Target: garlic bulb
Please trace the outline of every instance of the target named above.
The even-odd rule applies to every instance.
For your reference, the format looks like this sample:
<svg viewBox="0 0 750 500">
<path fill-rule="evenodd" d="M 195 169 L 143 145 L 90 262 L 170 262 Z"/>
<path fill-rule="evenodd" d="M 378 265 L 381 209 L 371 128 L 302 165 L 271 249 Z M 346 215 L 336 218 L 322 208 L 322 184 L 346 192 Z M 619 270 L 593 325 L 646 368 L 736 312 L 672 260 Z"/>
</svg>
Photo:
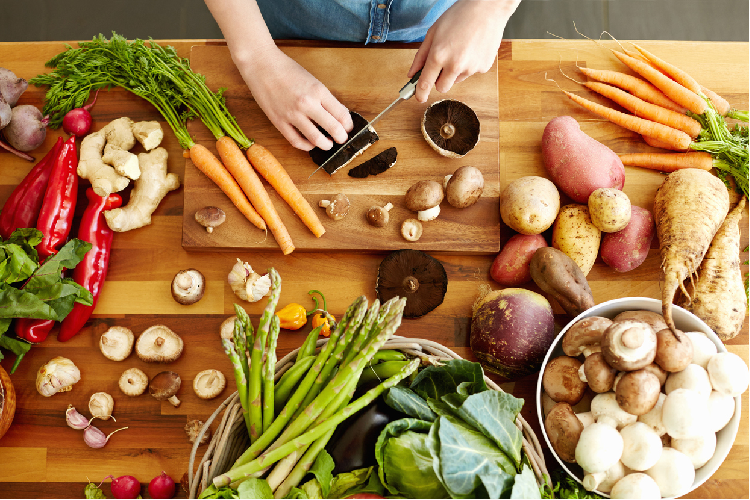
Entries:
<svg viewBox="0 0 750 500">
<path fill-rule="evenodd" d="M 231 288 L 238 297 L 249 302 L 256 302 L 269 293 L 271 286 L 271 278 L 266 274 L 261 276 L 253 270 L 249 263 L 237 259 L 237 263 L 233 267 L 228 276 L 228 281 Z"/>
<path fill-rule="evenodd" d="M 72 389 L 72 385 L 78 382 L 81 376 L 78 368 L 69 358 L 58 356 L 48 362 L 38 370 L 36 380 L 36 387 L 38 391 L 42 396 L 49 397 L 59 392 L 64 392 Z"/>
</svg>

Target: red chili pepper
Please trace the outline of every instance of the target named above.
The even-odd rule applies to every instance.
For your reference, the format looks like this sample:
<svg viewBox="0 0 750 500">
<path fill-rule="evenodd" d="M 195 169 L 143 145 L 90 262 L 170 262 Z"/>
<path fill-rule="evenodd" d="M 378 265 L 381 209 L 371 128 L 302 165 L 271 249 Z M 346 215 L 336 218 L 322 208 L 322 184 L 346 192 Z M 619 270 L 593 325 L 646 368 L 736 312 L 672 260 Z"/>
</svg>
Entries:
<svg viewBox="0 0 750 500">
<path fill-rule="evenodd" d="M 15 189 L 7 200 L 0 214 L 0 235 L 3 239 L 7 239 L 15 229 L 22 228 L 35 227 L 41 208 L 50 176 L 63 144 L 63 140 L 60 136 L 54 146 L 48 153 L 29 173 Z"/>
<path fill-rule="evenodd" d="M 122 198 L 117 194 L 111 194 L 107 197 L 101 197 L 94 193 L 93 188 L 87 188 L 86 193 L 89 203 L 83 214 L 79 227 L 78 238 L 91 243 L 92 247 L 85 255 L 83 260 L 73 269 L 72 277 L 74 281 L 91 292 L 93 297 L 93 304 L 88 306 L 75 302 L 72 311 L 63 319 L 57 340 L 64 341 L 69 340 L 79 332 L 91 315 L 95 307 L 107 273 L 110 251 L 114 232 L 110 229 L 102 212 L 119 207 L 122 203 Z"/>
<path fill-rule="evenodd" d="M 45 340 L 56 322 L 53 320 L 48 320 L 28 318 L 17 318 L 15 321 L 15 332 L 18 337 L 32 343 L 39 343 Z"/>
<path fill-rule="evenodd" d="M 37 249 L 40 260 L 57 253 L 69 234 L 75 210 L 78 189 L 77 158 L 75 143 L 75 136 L 71 136 L 63 145 L 53 168 L 47 187 L 37 224 L 37 228 L 43 233 L 43 238 Z"/>
</svg>

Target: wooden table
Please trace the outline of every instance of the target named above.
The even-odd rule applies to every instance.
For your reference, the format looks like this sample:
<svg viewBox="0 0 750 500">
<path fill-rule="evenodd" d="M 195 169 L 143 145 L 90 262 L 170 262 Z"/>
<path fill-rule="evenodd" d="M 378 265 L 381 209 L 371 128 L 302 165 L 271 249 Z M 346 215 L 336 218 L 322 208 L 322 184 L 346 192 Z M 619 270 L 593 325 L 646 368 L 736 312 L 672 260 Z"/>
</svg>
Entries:
<svg viewBox="0 0 750 500">
<path fill-rule="evenodd" d="M 314 288 L 326 293 L 330 311 L 338 317 L 353 299 L 361 294 L 374 299 L 376 270 L 384 253 L 294 253 L 284 258 L 280 252 L 190 253 L 181 248 L 183 193 L 179 190 L 168 195 L 160 205 L 150 227 L 116 235 L 107 282 L 92 320 L 83 332 L 65 344 L 51 338 L 31 351 L 12 378 L 19 398 L 14 424 L 0 442 L 0 497 L 81 497 L 87 479 L 97 483 L 108 475 L 133 475 L 145 484 L 163 469 L 177 481 L 186 472 L 190 447 L 182 426 L 190 419 L 205 419 L 234 388 L 231 380 L 221 397 L 209 402 L 197 399 L 190 387 L 194 375 L 205 368 L 218 368 L 231 377 L 231 367 L 219 344 L 218 327 L 231 312 L 235 297 L 226 282 L 226 275 L 238 256 L 260 270 L 274 266 L 284 279 L 280 305 L 292 302 L 308 303 L 307 291 Z M 575 75 L 575 62 L 598 68 L 619 68 L 618 63 L 602 48 L 586 41 L 504 41 L 498 55 L 500 110 L 500 188 L 522 175 L 545 175 L 540 151 L 541 131 L 551 118 L 568 113 L 581 123 L 583 130 L 620 153 L 647 149 L 638 137 L 597 119 L 568 101 L 548 78 L 553 78 L 565 89 L 581 91 L 558 70 Z M 494 255 L 463 256 L 445 252 L 433 252 L 444 264 L 450 281 L 444 303 L 424 318 L 404 321 L 398 334 L 435 340 L 472 359 L 468 339 L 472 303 L 481 285 L 493 284 L 488 275 Z M 726 97 L 738 109 L 748 108 L 748 43 L 642 42 L 643 46 L 688 71 L 701 83 Z M 185 352 L 177 362 L 165 366 L 147 365 L 132 356 L 121 364 L 104 359 L 97 347 L 98 336 L 111 325 L 129 326 L 136 334 L 159 322 L 168 326 L 185 338 Z M 625 296 L 660 297 L 658 250 L 655 242 L 645 264 L 627 274 L 617 274 L 599 260 L 588 277 L 596 303 Z M 748 498 L 748 393 L 743 394 L 740 432 L 726 461 L 709 481 L 688 496 L 694 498 Z M 81 433 L 65 426 L 65 410 L 70 403 L 86 414 L 89 395 L 104 390 L 115 396 L 114 416 L 119 420 L 96 423 L 107 433 L 119 427 L 130 427 L 114 436 L 103 449 L 93 450 L 83 443 Z M 166 368 L 179 372 L 184 382 L 179 409 L 145 395 L 129 399 L 116 388 L 120 373 L 130 366 L 139 366 L 151 376 Z M 0 64 L 27 79 L 45 71 L 44 62 L 65 48 L 63 43 L 0 43 Z M 81 368 L 82 380 L 69 392 L 44 399 L 35 389 L 35 371 L 55 355 L 70 357 Z M 136 120 L 161 119 L 151 105 L 117 88 L 102 95 L 92 113 L 98 126 L 125 114 Z M 181 306 L 172 299 L 168 288 L 176 271 L 190 267 L 200 269 L 208 280 L 205 298 L 193 306 Z M 627 168 L 625 190 L 635 204 L 652 209 L 653 191 L 663 177 L 659 173 Z M 4 201 L 32 165 L 3 152 L 0 156 L 0 202 Z M 541 437 L 533 401 L 537 379 L 534 375 L 502 387 L 527 401 L 522 413 Z M 173 134 L 167 132 L 163 145 L 170 151 L 169 169 L 182 177 L 185 163 Z M 280 356 L 301 344 L 308 329 L 282 333 L 279 342 Z M 748 324 L 746 320 L 741 334 L 727 343 L 727 348 L 748 361 Z M 191 45 L 221 42 L 199 41 L 165 41 L 187 57 Z M 20 102 L 42 106 L 43 90 L 30 88 Z M 54 131 L 35 155 L 40 159 L 62 132 Z M 244 305 L 256 322 L 264 302 Z M 742 222 L 742 248 L 748 246 L 748 212 Z M 557 304 L 552 304 L 560 327 L 569 321 Z M 547 467 L 556 468 L 555 458 L 547 454 Z M 502 242 L 513 233 L 503 227 Z M 9 370 L 13 359 L 1 362 Z"/>
</svg>

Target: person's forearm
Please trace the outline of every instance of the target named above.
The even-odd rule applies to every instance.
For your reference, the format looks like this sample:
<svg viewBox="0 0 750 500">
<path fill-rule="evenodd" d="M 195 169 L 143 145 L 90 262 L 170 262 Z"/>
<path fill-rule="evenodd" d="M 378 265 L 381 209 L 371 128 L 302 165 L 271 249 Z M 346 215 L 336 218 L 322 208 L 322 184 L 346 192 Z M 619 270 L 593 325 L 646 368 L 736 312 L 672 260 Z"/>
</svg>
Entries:
<svg viewBox="0 0 750 500">
<path fill-rule="evenodd" d="M 255 0 L 204 0 L 207 6 L 222 31 L 235 64 L 241 67 L 246 63 L 252 62 L 253 58 L 267 48 L 275 45 Z"/>
</svg>

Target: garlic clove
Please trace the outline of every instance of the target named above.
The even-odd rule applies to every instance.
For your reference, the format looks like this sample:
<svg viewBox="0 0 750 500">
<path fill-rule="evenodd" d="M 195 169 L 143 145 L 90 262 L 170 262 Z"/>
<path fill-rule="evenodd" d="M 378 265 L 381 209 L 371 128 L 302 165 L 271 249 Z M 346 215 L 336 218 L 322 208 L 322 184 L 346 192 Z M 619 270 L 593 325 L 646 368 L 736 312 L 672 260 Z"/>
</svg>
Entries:
<svg viewBox="0 0 750 500">
<path fill-rule="evenodd" d="M 87 428 L 90 424 L 89 420 L 79 413 L 72 405 L 68 405 L 66 412 L 66 421 L 68 426 L 74 429 L 79 430 L 83 430 Z"/>
<path fill-rule="evenodd" d="M 90 447 L 95 448 L 101 448 L 105 446 L 111 436 L 118 431 L 128 429 L 128 427 L 124 427 L 116 430 L 109 434 L 105 436 L 103 432 L 94 426 L 90 426 L 85 429 L 83 438 L 85 443 Z"/>
<path fill-rule="evenodd" d="M 246 285 L 246 293 L 247 297 L 245 300 L 252 302 L 257 302 L 263 297 L 269 294 L 272 283 L 269 274 L 260 275 L 256 273 L 252 273 L 248 278 Z"/>
</svg>

